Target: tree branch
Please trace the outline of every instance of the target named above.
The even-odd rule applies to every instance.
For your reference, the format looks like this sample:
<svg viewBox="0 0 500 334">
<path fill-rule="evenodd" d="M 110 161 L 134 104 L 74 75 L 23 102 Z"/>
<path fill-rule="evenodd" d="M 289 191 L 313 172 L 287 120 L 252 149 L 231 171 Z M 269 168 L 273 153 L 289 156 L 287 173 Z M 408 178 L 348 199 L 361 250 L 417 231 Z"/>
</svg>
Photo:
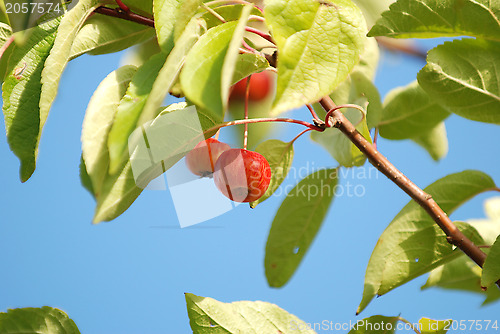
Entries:
<svg viewBox="0 0 500 334">
<path fill-rule="evenodd" d="M 124 11 L 119 8 L 114 9 L 102 6 L 95 9 L 95 12 L 105 15 L 115 17 L 134 22 L 147 26 L 154 27 L 154 20 L 150 18 L 134 13 L 130 11 Z"/>
<path fill-rule="evenodd" d="M 483 266 L 486 256 L 486 254 L 459 230 L 453 223 L 447 215 L 439 206 L 432 197 L 421 189 L 410 180 L 390 162 L 367 140 L 359 133 L 351 122 L 344 116 L 340 110 L 334 110 L 331 114 L 332 119 L 326 122 L 338 129 L 367 157 L 371 164 L 375 167 L 419 204 L 439 226 L 446 233 L 448 242 L 459 248 L 481 267 Z M 331 98 L 327 96 L 321 99 L 320 103 L 324 109 L 328 112 L 336 107 Z"/>
</svg>

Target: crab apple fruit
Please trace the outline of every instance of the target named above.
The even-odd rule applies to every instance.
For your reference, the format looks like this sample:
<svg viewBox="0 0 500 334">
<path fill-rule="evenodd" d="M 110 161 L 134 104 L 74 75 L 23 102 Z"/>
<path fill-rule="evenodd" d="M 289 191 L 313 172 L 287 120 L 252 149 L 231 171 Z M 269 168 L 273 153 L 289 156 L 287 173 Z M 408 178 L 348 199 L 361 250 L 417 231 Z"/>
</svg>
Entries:
<svg viewBox="0 0 500 334">
<path fill-rule="evenodd" d="M 198 143 L 191 151 L 187 153 L 186 158 L 186 164 L 189 170 L 194 174 L 202 177 L 211 176 L 214 171 L 215 164 L 220 155 L 224 152 L 232 148 L 227 144 L 219 141 L 213 138 L 209 138 Z"/>
<path fill-rule="evenodd" d="M 266 191 L 270 183 L 271 175 L 271 170 L 268 161 L 259 153 L 242 149 L 230 149 L 221 154 L 215 165 L 214 180 L 216 187 L 221 191 L 223 195 L 236 202 L 250 202 L 259 199 Z"/>
<path fill-rule="evenodd" d="M 256 73 L 251 76 L 249 91 L 249 101 L 258 101 L 262 100 L 267 97 L 270 91 L 271 87 L 271 78 L 269 73 L 265 71 Z M 248 77 L 237 82 L 232 88 L 230 96 L 230 99 L 235 100 L 244 100 L 245 98 L 246 86 Z"/>
</svg>

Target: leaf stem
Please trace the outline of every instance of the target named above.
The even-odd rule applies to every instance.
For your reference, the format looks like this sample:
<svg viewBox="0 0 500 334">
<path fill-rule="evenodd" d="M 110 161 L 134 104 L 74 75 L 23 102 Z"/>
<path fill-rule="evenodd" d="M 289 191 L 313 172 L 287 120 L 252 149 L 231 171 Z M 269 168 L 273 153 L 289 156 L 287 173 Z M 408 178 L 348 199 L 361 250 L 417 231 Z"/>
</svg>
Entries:
<svg viewBox="0 0 500 334">
<path fill-rule="evenodd" d="M 250 82 L 252 75 L 249 75 L 246 81 L 245 95 L 244 114 L 244 119 L 248 121 L 248 106 L 249 100 L 250 86 Z M 244 134 L 243 147 L 246 151 L 247 148 L 248 140 L 248 123 L 244 123 Z"/>
<path fill-rule="evenodd" d="M 333 127 L 337 128 L 367 157 L 371 164 L 410 196 L 415 202 L 421 206 L 444 232 L 447 236 L 447 241 L 459 248 L 481 267 L 483 266 L 486 256 L 487 255 L 459 230 L 453 223 L 448 216 L 439 206 L 434 200 L 431 195 L 426 193 L 411 181 L 390 162 L 366 139 L 358 132 L 353 124 L 342 114 L 329 96 L 326 96 L 319 101 L 322 106 L 330 115 L 331 119 L 328 123 Z"/>
<path fill-rule="evenodd" d="M 309 128 L 307 129 L 306 129 L 302 131 L 290 141 L 290 145 L 291 145 L 299 138 L 304 134 L 310 131 L 311 131 L 313 130 Z"/>
</svg>

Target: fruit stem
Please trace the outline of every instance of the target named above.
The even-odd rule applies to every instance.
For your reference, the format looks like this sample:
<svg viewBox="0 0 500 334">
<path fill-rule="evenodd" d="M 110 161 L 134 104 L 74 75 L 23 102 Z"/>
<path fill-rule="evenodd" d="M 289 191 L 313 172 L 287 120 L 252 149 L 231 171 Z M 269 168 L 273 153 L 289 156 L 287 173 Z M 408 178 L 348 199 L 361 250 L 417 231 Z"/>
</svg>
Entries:
<svg viewBox="0 0 500 334">
<path fill-rule="evenodd" d="M 252 75 L 249 75 L 246 81 L 245 95 L 244 114 L 244 119 L 248 121 L 248 106 L 249 102 L 250 84 L 251 79 Z M 243 147 L 246 151 L 247 148 L 248 140 L 248 123 L 245 123 L 244 128 L 244 132 Z"/>
<path fill-rule="evenodd" d="M 245 29 L 248 32 L 250 32 L 255 34 L 267 40 L 273 44 L 276 44 L 270 35 L 263 32 L 255 28 L 246 26 Z"/>
<path fill-rule="evenodd" d="M 249 124 L 267 122 L 279 122 L 292 123 L 301 125 L 305 126 L 310 129 L 322 132 L 325 130 L 325 127 L 315 125 L 304 121 L 288 118 L 256 118 L 252 119 L 247 119 L 231 121 L 216 125 L 211 128 L 207 129 L 204 133 L 206 134 L 219 129 L 230 126 L 237 125 Z"/>
<path fill-rule="evenodd" d="M 291 145 L 300 137 L 304 134 L 310 131 L 311 131 L 313 130 L 309 128 L 307 129 L 306 129 L 302 131 L 295 137 L 290 141 L 290 145 Z"/>
<path fill-rule="evenodd" d="M 313 108 L 310 104 L 306 104 L 306 106 L 309 110 L 312 116 L 315 120 L 320 120 L 319 116 L 317 114 Z"/>
<path fill-rule="evenodd" d="M 122 10 L 126 12 L 130 12 L 130 8 L 126 5 L 120 0 L 115 0 L 115 1 L 120 8 Z"/>
<path fill-rule="evenodd" d="M 353 108 L 358 110 L 361 111 L 362 115 L 362 119 L 355 125 L 353 126 L 356 126 L 365 119 L 366 115 L 366 111 L 364 109 L 357 105 L 353 104 L 345 104 L 343 105 L 335 106 L 329 110 L 328 111 L 325 117 L 325 123 L 327 127 L 331 127 L 334 125 L 330 125 L 329 121 L 332 116 L 333 113 L 340 109 L 347 108 Z"/>
</svg>

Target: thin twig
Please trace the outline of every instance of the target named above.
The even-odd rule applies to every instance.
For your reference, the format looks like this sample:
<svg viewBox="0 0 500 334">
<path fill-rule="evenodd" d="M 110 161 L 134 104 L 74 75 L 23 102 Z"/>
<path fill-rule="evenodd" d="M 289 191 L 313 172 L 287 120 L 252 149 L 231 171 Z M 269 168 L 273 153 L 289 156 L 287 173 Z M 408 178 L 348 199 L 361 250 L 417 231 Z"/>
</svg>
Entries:
<svg viewBox="0 0 500 334">
<path fill-rule="evenodd" d="M 439 206 L 432 197 L 417 186 L 401 172 L 379 152 L 374 148 L 372 144 L 359 133 L 351 122 L 337 109 L 331 113 L 331 119 L 328 123 L 332 126 L 339 129 L 369 160 L 371 164 L 404 191 L 426 211 L 445 233 L 449 242 L 459 248 L 481 267 L 483 266 L 486 256 L 478 247 L 455 226 L 447 215 Z M 321 99 L 320 103 L 327 112 L 336 108 L 330 97 L 327 96 Z"/>
<path fill-rule="evenodd" d="M 123 10 L 110 8 L 102 6 L 95 9 L 95 12 L 108 16 L 115 17 L 134 22 L 147 26 L 154 27 L 154 20 L 150 18 L 131 12 L 124 12 Z"/>
<path fill-rule="evenodd" d="M 395 52 L 399 52 L 414 56 L 425 61 L 427 56 L 426 52 L 413 46 L 408 44 L 408 42 L 403 42 L 396 40 L 384 37 L 377 37 L 376 39 L 379 45 L 390 51 Z"/>
</svg>

